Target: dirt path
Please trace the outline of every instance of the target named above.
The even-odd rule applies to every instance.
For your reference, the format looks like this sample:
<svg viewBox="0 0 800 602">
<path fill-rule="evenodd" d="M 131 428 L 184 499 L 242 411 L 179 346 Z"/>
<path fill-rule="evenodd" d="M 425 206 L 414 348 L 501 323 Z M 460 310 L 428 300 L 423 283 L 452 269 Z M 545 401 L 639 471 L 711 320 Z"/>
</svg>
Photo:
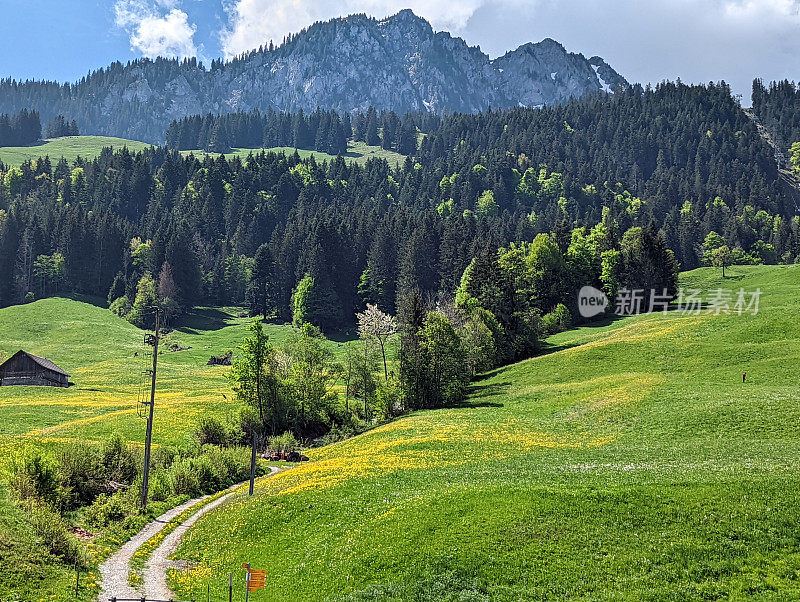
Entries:
<svg viewBox="0 0 800 602">
<path fill-rule="evenodd" d="M 170 600 L 175 596 L 167 585 L 167 570 L 171 568 L 184 568 L 181 563 L 170 560 L 170 556 L 175 552 L 183 536 L 200 517 L 223 503 L 235 492 L 231 492 L 204 506 L 169 534 L 153 552 L 145 567 L 144 574 L 145 593 L 147 598 L 153 599 Z"/>
<path fill-rule="evenodd" d="M 128 584 L 128 578 L 130 567 L 130 562 L 137 549 L 158 532 L 173 519 L 187 509 L 199 503 L 206 498 L 202 497 L 190 500 L 166 512 L 148 524 L 138 533 L 134 536 L 100 566 L 101 583 L 100 594 L 98 600 L 106 602 L 113 596 L 120 598 L 133 598 L 140 597 L 136 590 Z"/>
<path fill-rule="evenodd" d="M 113 596 L 119 598 L 141 598 L 143 594 L 148 598 L 168 600 L 174 597 L 166 583 L 166 572 L 168 568 L 179 568 L 178 564 L 168 559 L 177 548 L 185 532 L 203 515 L 224 503 L 243 483 L 232 487 L 227 494 L 202 507 L 166 536 L 157 549 L 152 553 L 145 566 L 144 585 L 137 589 L 128 584 L 130 562 L 137 549 L 162 529 L 173 519 L 188 509 L 204 501 L 208 496 L 192 499 L 170 510 L 148 524 L 102 564 L 100 568 L 101 578 L 101 590 L 97 601 L 106 602 Z M 270 467 L 270 477 L 281 470 L 276 467 Z"/>
</svg>

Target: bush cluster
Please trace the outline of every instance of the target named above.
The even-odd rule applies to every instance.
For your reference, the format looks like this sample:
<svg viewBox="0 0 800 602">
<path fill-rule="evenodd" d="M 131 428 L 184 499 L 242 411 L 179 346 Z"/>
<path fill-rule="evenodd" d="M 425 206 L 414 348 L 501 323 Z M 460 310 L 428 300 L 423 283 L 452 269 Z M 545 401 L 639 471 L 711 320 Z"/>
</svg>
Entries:
<svg viewBox="0 0 800 602">
<path fill-rule="evenodd" d="M 83 443 L 74 443 L 64 446 L 54 458 L 40 451 L 34 452 L 12 463 L 10 484 L 17 500 L 37 500 L 61 512 L 67 512 L 92 503 L 100 494 L 111 486 L 126 488 L 136 479 L 141 462 L 139 450 L 125 443 L 119 434 L 114 434 L 107 443 L 99 447 Z"/>
<path fill-rule="evenodd" d="M 141 525 L 140 502 L 142 457 L 139 449 L 126 443 L 119 434 L 113 434 L 105 444 L 97 447 L 82 442 L 65 445 L 55 455 L 36 450 L 12 462 L 9 482 L 13 496 L 25 512 L 36 535 L 52 554 L 71 564 L 84 564 L 83 548 L 79 540 L 72 534 L 68 520 L 83 517 L 88 527 L 104 528 L 114 524 L 125 530 L 136 529 Z M 171 502 L 178 503 L 179 499 L 213 493 L 248 479 L 250 471 L 250 451 L 242 447 L 222 447 L 215 445 L 201 445 L 199 441 L 191 440 L 181 448 L 157 447 L 152 455 L 150 478 L 150 499 L 155 502 Z"/>
</svg>

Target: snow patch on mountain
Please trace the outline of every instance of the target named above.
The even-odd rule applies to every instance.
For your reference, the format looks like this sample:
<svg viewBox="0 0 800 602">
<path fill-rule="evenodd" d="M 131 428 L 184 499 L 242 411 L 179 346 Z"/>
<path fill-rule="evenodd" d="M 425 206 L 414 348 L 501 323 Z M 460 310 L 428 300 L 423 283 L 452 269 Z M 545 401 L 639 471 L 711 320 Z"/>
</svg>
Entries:
<svg viewBox="0 0 800 602">
<path fill-rule="evenodd" d="M 597 79 L 601 87 L 601 89 L 607 93 L 613 94 L 614 92 L 610 86 L 602 77 L 599 73 L 599 66 L 595 65 L 591 65 L 597 77 Z"/>
</svg>

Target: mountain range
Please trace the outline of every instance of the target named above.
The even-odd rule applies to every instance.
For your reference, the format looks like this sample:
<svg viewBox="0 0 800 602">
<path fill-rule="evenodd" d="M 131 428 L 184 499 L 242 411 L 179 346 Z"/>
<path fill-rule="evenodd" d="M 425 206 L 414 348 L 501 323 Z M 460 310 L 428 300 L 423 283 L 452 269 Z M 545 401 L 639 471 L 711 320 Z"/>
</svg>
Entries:
<svg viewBox="0 0 800 602">
<path fill-rule="evenodd" d="M 327 109 L 349 112 L 373 107 L 401 112 L 416 111 L 473 113 L 490 108 L 552 105 L 589 93 L 611 93 L 629 83 L 600 57 L 571 53 L 553 39 L 526 44 L 495 59 L 447 32 L 435 32 L 429 23 L 408 9 L 382 20 L 359 14 L 317 23 L 275 46 L 263 47 L 226 62 L 214 60 L 208 69 L 194 59 L 142 59 L 124 65 L 118 62 L 94 72 L 72 85 L 43 81 L 0 80 L 0 112 L 12 113 L 24 108 L 38 110 L 44 122 L 60 115 L 76 121 L 82 133 L 110 135 L 158 143 L 163 142 L 170 121 L 192 114 L 274 109 L 287 111 Z"/>
</svg>

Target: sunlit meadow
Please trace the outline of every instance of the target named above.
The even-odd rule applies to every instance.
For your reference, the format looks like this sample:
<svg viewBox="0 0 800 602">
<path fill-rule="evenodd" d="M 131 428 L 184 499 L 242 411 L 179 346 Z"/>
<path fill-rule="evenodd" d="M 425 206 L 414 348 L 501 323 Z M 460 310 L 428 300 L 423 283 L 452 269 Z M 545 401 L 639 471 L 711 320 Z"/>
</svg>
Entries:
<svg viewBox="0 0 800 602">
<path fill-rule="evenodd" d="M 250 595 L 252 600 L 357 599 L 517 600 L 556 597 L 646 599 L 700 597 L 783 598 L 800 596 L 800 511 L 798 507 L 800 394 L 797 389 L 800 267 L 731 268 L 725 281 L 712 269 L 697 270 L 682 276 L 684 287 L 762 290 L 759 315 L 649 315 L 576 329 L 548 339 L 543 356 L 493 372 L 475 384 L 472 394 L 462 407 L 412 414 L 361 436 L 311 453 L 313 461 L 260 482 L 255 499 L 238 496 L 202 519 L 187 536 L 177 555 L 193 563 L 191 572 L 171 576 L 177 593 L 184 597 L 201 594 L 209 584 L 216 597 L 225 595 L 229 571 L 243 585 L 242 561 L 270 571 L 267 589 Z"/>
</svg>

